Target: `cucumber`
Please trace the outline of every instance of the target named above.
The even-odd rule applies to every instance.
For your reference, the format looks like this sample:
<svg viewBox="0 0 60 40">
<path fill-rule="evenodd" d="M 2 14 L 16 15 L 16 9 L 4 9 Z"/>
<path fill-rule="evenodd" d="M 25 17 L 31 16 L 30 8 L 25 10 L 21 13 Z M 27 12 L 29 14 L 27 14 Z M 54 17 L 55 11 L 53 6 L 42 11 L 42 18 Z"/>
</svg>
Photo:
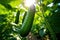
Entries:
<svg viewBox="0 0 60 40">
<path fill-rule="evenodd" d="M 22 23 L 23 23 L 27 13 L 26 11 L 23 17 Z"/>
<path fill-rule="evenodd" d="M 20 30 L 20 34 L 22 37 L 26 37 L 29 33 L 32 27 L 33 22 L 35 13 L 35 6 L 33 4 L 29 9 L 25 18 L 21 28 Z"/>
<path fill-rule="evenodd" d="M 19 22 L 19 18 L 20 12 L 19 9 L 16 15 L 15 23 L 18 24 Z"/>
</svg>

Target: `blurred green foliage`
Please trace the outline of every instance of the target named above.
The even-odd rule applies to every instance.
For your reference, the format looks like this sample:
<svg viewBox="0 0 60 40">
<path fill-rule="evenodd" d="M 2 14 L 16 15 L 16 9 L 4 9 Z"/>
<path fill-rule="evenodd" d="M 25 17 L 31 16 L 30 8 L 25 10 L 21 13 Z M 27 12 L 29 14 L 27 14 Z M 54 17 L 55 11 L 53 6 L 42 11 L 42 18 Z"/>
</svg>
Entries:
<svg viewBox="0 0 60 40">
<path fill-rule="evenodd" d="M 25 12 L 28 12 L 26 10 L 29 10 L 28 9 L 24 7 L 24 5 L 22 3 L 24 2 L 22 0 L 2 0 L 0 1 L 0 40 L 21 40 L 17 38 L 17 35 L 19 38 L 21 38 L 18 32 L 19 32 L 19 30 L 21 28 L 22 23 L 24 19 L 24 14 L 25 14 Z M 40 0 L 37 2 L 37 4 L 36 4 L 36 13 L 35 14 L 33 25 L 31 29 L 31 31 L 33 35 L 38 35 L 40 36 L 43 37 L 44 35 L 49 34 L 47 33 L 48 31 L 56 34 L 56 33 L 60 33 L 60 0 Z M 15 19 L 17 15 L 16 15 L 17 14 L 17 11 L 20 11 L 20 15 L 18 19 L 19 20 L 19 23 L 17 24 L 15 23 Z M 19 6 L 22 4 L 22 7 Z M 47 27 L 46 27 L 46 24 L 47 24 Z M 46 29 L 46 31 L 43 30 Z M 47 22 L 49 23 L 47 24 Z M 52 28 L 52 30 L 50 28 Z M 54 38 L 52 38 L 54 40 Z M 47 31 L 47 30 L 49 30 Z M 49 25 L 48 24 L 49 24 Z M 51 35 L 51 34 L 50 34 Z M 55 40 L 56 40 L 56 39 Z"/>
</svg>

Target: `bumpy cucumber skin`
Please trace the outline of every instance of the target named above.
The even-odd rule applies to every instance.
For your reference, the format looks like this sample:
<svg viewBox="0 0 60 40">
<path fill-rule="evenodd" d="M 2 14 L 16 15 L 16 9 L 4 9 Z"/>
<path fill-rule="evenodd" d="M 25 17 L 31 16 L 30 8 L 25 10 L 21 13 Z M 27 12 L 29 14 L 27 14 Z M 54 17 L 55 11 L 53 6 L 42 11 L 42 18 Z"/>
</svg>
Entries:
<svg viewBox="0 0 60 40">
<path fill-rule="evenodd" d="M 25 19 L 20 30 L 20 34 L 22 37 L 26 37 L 29 33 L 32 27 L 33 22 L 35 13 L 35 6 L 33 4 L 29 9 L 28 11 Z"/>
</svg>

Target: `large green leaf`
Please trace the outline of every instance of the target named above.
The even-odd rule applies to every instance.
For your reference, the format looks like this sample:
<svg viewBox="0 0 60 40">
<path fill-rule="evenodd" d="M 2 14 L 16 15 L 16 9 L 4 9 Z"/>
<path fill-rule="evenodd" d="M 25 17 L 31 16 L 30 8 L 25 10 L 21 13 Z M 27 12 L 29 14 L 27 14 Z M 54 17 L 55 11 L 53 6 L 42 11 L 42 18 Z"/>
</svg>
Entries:
<svg viewBox="0 0 60 40">
<path fill-rule="evenodd" d="M 22 0 L 16 0 L 9 3 L 12 7 L 17 7 L 24 1 Z"/>
<path fill-rule="evenodd" d="M 22 0 L 1 0 L 0 3 L 1 4 L 6 4 L 4 5 L 9 4 L 13 7 L 15 7 L 21 3 L 22 3 Z"/>
</svg>

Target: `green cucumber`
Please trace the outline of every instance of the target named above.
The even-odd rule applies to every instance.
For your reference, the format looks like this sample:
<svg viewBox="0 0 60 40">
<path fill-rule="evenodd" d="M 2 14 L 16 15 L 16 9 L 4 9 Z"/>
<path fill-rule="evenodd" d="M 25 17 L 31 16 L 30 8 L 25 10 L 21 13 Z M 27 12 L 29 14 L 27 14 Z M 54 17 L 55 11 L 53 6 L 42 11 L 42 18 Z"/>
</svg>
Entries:
<svg viewBox="0 0 60 40">
<path fill-rule="evenodd" d="M 22 23 L 23 23 L 27 13 L 26 11 L 23 17 Z"/>
<path fill-rule="evenodd" d="M 35 6 L 33 4 L 29 9 L 25 18 L 21 28 L 20 30 L 20 34 L 22 37 L 26 37 L 29 33 L 32 27 L 33 22 L 35 13 Z"/>
<path fill-rule="evenodd" d="M 16 15 L 15 23 L 18 24 L 19 22 L 19 18 L 20 12 L 19 9 Z"/>
</svg>

